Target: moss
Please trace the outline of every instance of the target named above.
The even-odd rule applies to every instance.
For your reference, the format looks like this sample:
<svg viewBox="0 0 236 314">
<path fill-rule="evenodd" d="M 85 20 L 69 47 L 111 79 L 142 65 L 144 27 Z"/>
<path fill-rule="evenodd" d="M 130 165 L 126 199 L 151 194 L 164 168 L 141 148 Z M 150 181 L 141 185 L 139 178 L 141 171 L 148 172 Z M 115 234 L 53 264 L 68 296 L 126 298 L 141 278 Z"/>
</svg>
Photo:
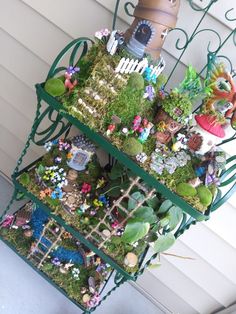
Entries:
<svg viewBox="0 0 236 314">
<path fill-rule="evenodd" d="M 146 154 L 147 156 L 151 156 L 151 155 L 155 149 L 156 147 L 156 138 L 151 136 L 149 136 L 147 140 L 143 145 L 143 150 Z"/>
<path fill-rule="evenodd" d="M 141 74 L 140 74 L 136 72 L 132 72 L 130 76 L 128 82 L 128 86 L 134 90 L 143 90 L 144 88 L 144 79 Z"/>
<path fill-rule="evenodd" d="M 176 121 L 183 123 L 186 118 L 188 118 L 192 111 L 192 104 L 187 95 L 181 94 L 175 92 L 171 92 L 168 96 L 166 96 L 164 100 L 161 101 L 161 105 L 164 111 L 167 113 Z M 176 114 L 176 110 L 174 109 L 180 109 L 182 114 L 178 115 Z"/>
<path fill-rule="evenodd" d="M 126 139 L 123 144 L 123 151 L 127 154 L 131 156 L 135 156 L 142 152 L 143 150 L 143 145 L 136 139 L 132 137 Z"/>
<path fill-rule="evenodd" d="M 48 80 L 47 80 L 44 87 L 46 92 L 52 96 L 55 97 L 63 95 L 66 91 L 65 85 L 64 84 L 62 80 L 58 78 L 52 78 Z"/>
<path fill-rule="evenodd" d="M 142 115 L 143 112 L 146 108 L 142 105 L 144 104 L 143 99 L 143 90 L 134 90 L 131 88 L 127 86 L 127 87 L 123 89 L 112 103 L 108 105 L 107 110 L 107 114 L 105 120 L 105 125 L 110 124 L 111 118 L 113 115 L 117 115 L 122 121 L 122 124 L 126 125 L 130 125 L 136 115 Z M 150 104 L 146 103 L 145 102 L 146 106 L 150 107 Z"/>
<path fill-rule="evenodd" d="M 176 190 L 176 186 L 180 183 L 185 182 L 187 182 L 192 179 L 196 177 L 191 161 L 190 161 L 183 167 L 178 167 L 174 173 L 175 174 L 169 174 L 165 169 L 162 175 L 160 176 L 155 173 L 153 173 L 154 176 L 158 178 L 158 180 L 162 181 L 167 187 L 174 191 Z"/>
<path fill-rule="evenodd" d="M 197 190 L 198 196 L 202 205 L 207 206 L 209 206 L 212 202 L 213 197 L 211 192 L 206 186 L 202 185 L 197 188 Z"/>
<path fill-rule="evenodd" d="M 177 185 L 176 190 L 177 194 L 181 196 L 185 196 L 189 197 L 189 196 L 191 197 L 196 196 L 197 192 L 196 189 L 189 184 L 187 183 L 181 183 Z"/>
</svg>

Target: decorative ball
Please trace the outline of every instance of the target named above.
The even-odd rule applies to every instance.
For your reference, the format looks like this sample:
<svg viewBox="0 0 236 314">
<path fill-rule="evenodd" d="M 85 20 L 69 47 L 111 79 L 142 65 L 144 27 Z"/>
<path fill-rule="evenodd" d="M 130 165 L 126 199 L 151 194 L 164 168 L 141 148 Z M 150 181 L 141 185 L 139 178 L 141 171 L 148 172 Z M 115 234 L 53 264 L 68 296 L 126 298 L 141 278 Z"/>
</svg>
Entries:
<svg viewBox="0 0 236 314">
<path fill-rule="evenodd" d="M 193 197 L 197 195 L 197 191 L 194 187 L 187 183 L 180 183 L 179 185 L 178 183 L 176 190 L 177 194 L 181 196 L 184 196 L 189 197 L 187 196 Z"/>
<path fill-rule="evenodd" d="M 82 298 L 84 303 L 86 303 L 90 301 L 91 299 L 90 295 L 88 294 L 84 294 L 83 298 Z"/>
<path fill-rule="evenodd" d="M 206 186 L 202 185 L 197 188 L 197 193 L 199 197 L 201 204 L 205 206 L 209 206 L 212 202 L 213 196 L 211 192 Z"/>
<path fill-rule="evenodd" d="M 27 229 L 29 230 L 25 230 L 24 233 L 23 233 L 26 238 L 31 238 L 33 234 L 33 230 L 31 229 Z"/>
<path fill-rule="evenodd" d="M 133 89 L 136 90 L 140 90 L 144 89 L 144 79 L 142 75 L 136 72 L 132 72 L 134 73 L 131 73 L 128 83 L 128 86 Z"/>
<path fill-rule="evenodd" d="M 143 146 L 138 140 L 133 137 L 126 139 L 123 144 L 123 149 L 126 154 L 131 156 L 135 156 L 143 152 Z"/>
<path fill-rule="evenodd" d="M 135 253 L 129 252 L 126 256 L 124 260 L 124 264 L 129 267 L 133 268 L 134 267 L 138 264 L 138 259 L 137 255 L 133 254 Z"/>
<path fill-rule="evenodd" d="M 66 89 L 62 80 L 58 78 L 52 78 L 48 80 L 47 81 L 44 88 L 47 93 L 54 97 L 57 97 L 63 95 L 66 91 Z"/>
<path fill-rule="evenodd" d="M 107 229 L 106 229 L 102 231 L 102 233 L 105 238 L 109 238 L 111 234 L 111 232 Z"/>
</svg>

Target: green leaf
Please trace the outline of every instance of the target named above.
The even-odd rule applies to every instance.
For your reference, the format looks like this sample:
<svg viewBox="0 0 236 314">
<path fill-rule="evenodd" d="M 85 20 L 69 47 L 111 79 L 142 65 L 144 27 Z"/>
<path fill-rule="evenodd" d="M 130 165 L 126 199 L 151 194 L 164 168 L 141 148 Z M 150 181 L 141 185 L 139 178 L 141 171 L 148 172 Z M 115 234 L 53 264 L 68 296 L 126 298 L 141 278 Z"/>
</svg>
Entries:
<svg viewBox="0 0 236 314">
<path fill-rule="evenodd" d="M 141 207 L 140 207 L 134 212 L 133 217 L 141 221 L 142 222 L 147 222 L 151 224 L 155 223 L 157 220 L 157 218 L 154 212 L 153 208 L 145 206 Z"/>
<path fill-rule="evenodd" d="M 167 200 L 163 202 L 160 207 L 158 211 L 158 214 L 162 214 L 167 212 L 172 206 L 174 204 L 169 200 Z"/>
<path fill-rule="evenodd" d="M 124 170 L 125 170 L 123 165 L 119 163 L 118 163 L 114 166 L 113 167 L 109 175 L 109 178 L 112 180 L 116 180 L 118 178 L 122 177 L 122 176 L 124 172 Z"/>
<path fill-rule="evenodd" d="M 28 185 L 29 185 L 30 181 L 30 177 L 28 173 L 24 173 L 20 176 L 19 180 L 21 184 L 25 186 Z"/>
<path fill-rule="evenodd" d="M 159 237 L 154 244 L 154 251 L 159 253 L 168 250 L 175 242 L 175 238 L 173 234 L 171 233 L 166 233 L 168 234 L 164 235 L 159 236 Z"/>
<path fill-rule="evenodd" d="M 152 198 L 147 200 L 147 202 L 148 206 L 153 208 L 153 209 L 157 208 L 157 207 L 159 203 L 159 199 L 155 196 Z"/>
<path fill-rule="evenodd" d="M 160 226 L 163 228 L 167 226 L 168 224 L 169 226 L 169 218 L 167 217 L 165 217 L 161 219 L 160 222 Z"/>
<path fill-rule="evenodd" d="M 41 164 L 40 164 L 37 169 L 37 173 L 40 175 L 43 175 L 45 171 L 45 167 Z"/>
<path fill-rule="evenodd" d="M 157 233 L 152 231 L 150 231 L 146 239 L 147 241 L 147 242 L 151 243 L 156 241 L 158 238 Z"/>
<path fill-rule="evenodd" d="M 142 193 L 138 192 L 136 192 L 131 195 L 132 199 L 129 199 L 128 206 L 128 210 L 133 210 L 136 206 L 137 208 L 137 205 L 145 199 L 145 197 Z"/>
<path fill-rule="evenodd" d="M 169 211 L 168 213 L 169 223 L 170 230 L 174 230 L 178 224 L 179 224 L 183 217 L 183 213 L 181 209 L 180 208 L 176 206 L 172 206 Z"/>
<path fill-rule="evenodd" d="M 137 221 L 134 219 L 132 220 L 130 220 L 126 226 L 124 233 L 121 238 L 123 242 L 128 243 L 132 243 L 137 241 L 141 239 L 145 236 L 146 236 L 149 231 L 150 227 L 150 224 L 146 222 L 143 222 Z"/>
</svg>

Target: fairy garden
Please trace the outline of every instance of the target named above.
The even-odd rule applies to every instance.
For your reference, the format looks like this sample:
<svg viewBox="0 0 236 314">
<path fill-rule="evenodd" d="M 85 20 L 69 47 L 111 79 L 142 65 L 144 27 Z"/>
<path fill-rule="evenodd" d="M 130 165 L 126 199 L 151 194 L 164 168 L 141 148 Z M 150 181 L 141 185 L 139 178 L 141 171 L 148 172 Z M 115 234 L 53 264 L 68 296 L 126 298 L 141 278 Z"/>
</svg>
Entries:
<svg viewBox="0 0 236 314">
<path fill-rule="evenodd" d="M 105 280 L 108 278 L 109 274 L 112 270 L 110 266 L 101 260 L 101 258 L 91 251 L 49 217 L 40 207 L 35 205 L 30 202 L 13 215 L 7 215 L 1 225 L 0 233 L 1 237 L 11 245 L 16 248 L 19 254 L 26 257 L 30 263 L 39 269 L 45 274 L 62 289 L 66 292 L 69 297 L 84 307 L 90 309 L 98 305 L 100 299 L 100 292 Z"/>
</svg>

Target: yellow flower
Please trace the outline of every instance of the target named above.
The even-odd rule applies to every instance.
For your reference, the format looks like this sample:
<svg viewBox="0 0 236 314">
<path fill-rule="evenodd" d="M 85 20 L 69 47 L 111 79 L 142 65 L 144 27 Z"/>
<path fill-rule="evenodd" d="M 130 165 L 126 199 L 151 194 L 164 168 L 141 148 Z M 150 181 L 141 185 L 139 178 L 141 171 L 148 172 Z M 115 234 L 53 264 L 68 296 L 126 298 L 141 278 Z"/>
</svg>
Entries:
<svg viewBox="0 0 236 314">
<path fill-rule="evenodd" d="M 103 205 L 103 203 L 97 199 L 96 198 L 93 202 L 93 204 L 97 207 L 102 207 Z"/>
</svg>

